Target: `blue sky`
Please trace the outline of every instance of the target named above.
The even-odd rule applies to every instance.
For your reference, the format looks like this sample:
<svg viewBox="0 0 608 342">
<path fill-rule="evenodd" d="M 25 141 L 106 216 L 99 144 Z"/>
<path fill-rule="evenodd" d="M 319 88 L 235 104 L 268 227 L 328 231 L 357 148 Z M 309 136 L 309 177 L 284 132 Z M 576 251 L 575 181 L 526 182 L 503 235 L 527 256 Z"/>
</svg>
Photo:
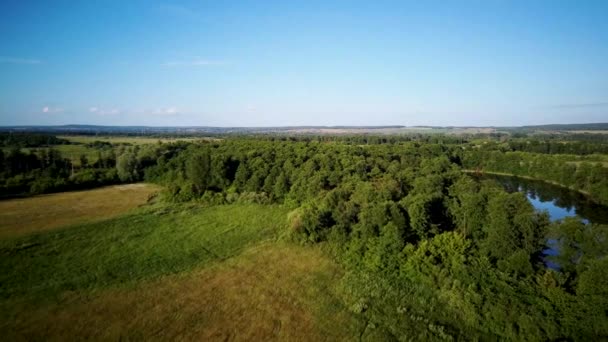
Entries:
<svg viewBox="0 0 608 342">
<path fill-rule="evenodd" d="M 467 1 L 173 1 L 99 1 L 3 1 L 0 6 L 0 125 L 51 124 L 257 126 L 312 125 L 514 125 L 608 121 L 608 1 L 523 1 L 489 0 Z"/>
</svg>

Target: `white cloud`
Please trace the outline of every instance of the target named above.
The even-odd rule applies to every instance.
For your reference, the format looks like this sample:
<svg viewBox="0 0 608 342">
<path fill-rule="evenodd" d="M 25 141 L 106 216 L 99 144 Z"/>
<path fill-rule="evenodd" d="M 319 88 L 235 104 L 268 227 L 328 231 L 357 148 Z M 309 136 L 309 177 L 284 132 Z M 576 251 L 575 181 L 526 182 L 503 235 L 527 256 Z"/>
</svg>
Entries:
<svg viewBox="0 0 608 342">
<path fill-rule="evenodd" d="M 168 107 L 166 108 L 159 108 L 148 112 L 151 114 L 158 115 L 165 115 L 169 116 L 179 114 L 179 110 L 175 107 Z"/>
<path fill-rule="evenodd" d="M 89 112 L 94 113 L 100 115 L 114 115 L 122 113 L 120 112 L 122 111 L 116 108 L 107 109 L 96 107 L 90 107 L 89 110 Z"/>
<path fill-rule="evenodd" d="M 199 66 L 203 67 L 208 66 L 217 66 L 226 65 L 227 63 L 228 62 L 214 60 L 200 59 L 196 59 L 184 61 L 172 61 L 164 63 L 161 65 L 168 67 L 192 66 Z"/>
<path fill-rule="evenodd" d="M 46 106 L 42 108 L 42 112 L 45 113 L 59 113 L 64 111 L 64 109 L 62 108 L 56 107 Z"/>
<path fill-rule="evenodd" d="M 122 114 L 131 115 L 150 115 L 167 116 L 171 116 L 176 115 L 181 113 L 180 109 L 174 106 L 153 108 L 143 109 L 135 110 L 137 109 L 130 109 L 111 107 L 105 107 L 92 106 L 88 108 L 89 112 L 96 115 L 105 116 Z"/>
<path fill-rule="evenodd" d="M 43 63 L 40 60 L 34 59 L 18 58 L 12 57 L 0 56 L 0 63 L 11 64 L 39 64 Z"/>
<path fill-rule="evenodd" d="M 172 107 L 165 110 L 166 115 L 167 114 L 171 114 L 169 115 L 176 114 L 178 113 L 178 110 L 176 108 Z"/>
</svg>

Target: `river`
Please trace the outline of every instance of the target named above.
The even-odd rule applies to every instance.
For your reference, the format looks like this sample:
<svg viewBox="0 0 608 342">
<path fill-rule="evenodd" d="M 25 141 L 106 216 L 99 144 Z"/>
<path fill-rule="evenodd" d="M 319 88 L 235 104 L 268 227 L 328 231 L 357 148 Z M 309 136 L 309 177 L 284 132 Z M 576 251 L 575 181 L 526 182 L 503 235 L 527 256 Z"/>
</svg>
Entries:
<svg viewBox="0 0 608 342">
<path fill-rule="evenodd" d="M 586 222 L 601 224 L 608 224 L 608 207 L 596 203 L 587 196 L 575 191 L 562 187 L 541 181 L 527 179 L 511 176 L 484 174 L 482 178 L 495 180 L 504 187 L 507 192 L 521 192 L 525 194 L 529 201 L 537 210 L 546 211 L 548 212 L 552 221 L 560 220 L 566 217 L 578 216 Z"/>
<path fill-rule="evenodd" d="M 548 212 L 551 220 L 556 221 L 568 217 L 579 216 L 585 223 L 608 224 L 608 207 L 598 204 L 585 195 L 575 191 L 562 187 L 541 181 L 527 179 L 511 176 L 485 174 L 482 176 L 475 176 L 484 179 L 490 179 L 494 180 L 504 187 L 507 192 L 519 192 L 524 193 L 529 201 L 537 210 Z M 555 270 L 559 270 L 560 266 L 546 257 L 559 255 L 559 244 L 557 240 L 548 238 L 546 242 L 546 249 L 542 250 L 545 256 L 544 261 L 547 267 Z"/>
</svg>

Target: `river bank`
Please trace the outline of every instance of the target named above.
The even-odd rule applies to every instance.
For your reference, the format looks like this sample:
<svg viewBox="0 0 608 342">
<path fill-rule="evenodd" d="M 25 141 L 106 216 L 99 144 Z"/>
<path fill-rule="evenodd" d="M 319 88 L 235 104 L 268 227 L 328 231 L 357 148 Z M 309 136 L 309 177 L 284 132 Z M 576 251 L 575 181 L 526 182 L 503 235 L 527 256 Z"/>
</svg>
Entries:
<svg viewBox="0 0 608 342">
<path fill-rule="evenodd" d="M 529 176 L 512 174 L 512 173 L 479 170 L 463 169 L 462 171 L 465 173 L 474 174 L 478 174 L 485 175 L 483 174 L 502 176 L 515 177 L 529 180 L 545 182 L 545 183 L 561 187 L 572 191 L 577 192 L 586 196 L 591 200 L 599 204 L 602 204 L 594 198 L 589 192 L 582 190 L 553 181 Z"/>
</svg>

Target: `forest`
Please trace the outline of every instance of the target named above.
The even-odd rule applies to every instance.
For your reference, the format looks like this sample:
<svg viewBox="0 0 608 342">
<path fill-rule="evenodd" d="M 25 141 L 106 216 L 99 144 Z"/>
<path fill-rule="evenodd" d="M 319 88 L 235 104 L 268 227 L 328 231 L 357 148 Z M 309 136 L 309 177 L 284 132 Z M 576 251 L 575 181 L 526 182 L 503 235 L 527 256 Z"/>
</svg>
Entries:
<svg viewBox="0 0 608 342">
<path fill-rule="evenodd" d="M 171 204 L 196 203 L 206 206 L 237 204 L 278 205 L 289 210 L 284 238 L 298 245 L 320 247 L 346 271 L 338 284 L 343 302 L 349 310 L 394 340 L 413 335 L 420 339 L 493 340 L 594 340 L 608 337 L 608 227 L 571 218 L 552 222 L 546 212 L 536 211 L 521 192 L 509 193 L 493 181 L 475 179 L 470 173 L 495 172 L 544 180 L 580 191 L 599 203 L 608 204 L 608 169 L 601 162 L 606 146 L 600 142 L 563 143 L 528 137 L 530 142 L 499 136 L 412 136 L 389 137 L 353 136 L 228 136 L 220 139 L 130 146 L 96 143 L 89 145 L 99 151 L 94 163 L 82 158 L 77 166 L 48 145 L 63 143 L 52 138 L 17 139 L 0 154 L 2 196 L 35 194 L 142 180 L 163 186 L 162 200 Z M 548 239 L 558 240 L 560 251 L 557 255 L 545 255 Z M 19 146 L 38 147 L 46 147 L 23 152 Z M 559 267 L 547 267 L 548 260 Z"/>
<path fill-rule="evenodd" d="M 475 181 L 462 172 L 463 168 L 504 171 L 546 179 L 587 191 L 599 201 L 606 202 L 608 171 L 600 165 L 565 163 L 562 156 L 465 149 L 459 144 L 407 142 L 363 146 L 321 141 L 287 142 L 248 139 L 190 147 L 173 158 L 146 170 L 145 179 L 167 186 L 167 197 L 175 201 L 202 201 L 218 204 L 245 200 L 261 203 L 281 202 L 294 209 L 290 215 L 290 237 L 304 244 L 323 244 L 349 270 L 342 283 L 351 308 L 397 337 L 412 331 L 438 336 L 455 336 L 466 339 L 590 339 L 608 334 L 607 239 L 607 227 L 582 223 L 574 219 L 552 224 L 546 214 L 535 211 L 522 193 L 509 194 L 495 184 Z M 563 252 L 555 258 L 560 270 L 547 269 L 543 254 L 548 235 L 559 240 Z"/>
<path fill-rule="evenodd" d="M 169 157 L 182 147 L 179 143 L 173 144 L 146 144 L 114 143 L 96 140 L 89 143 L 75 145 L 86 149 L 89 154 L 66 155 L 59 150 L 60 147 L 73 146 L 73 142 L 50 135 L 38 134 L 0 134 L 0 197 L 5 198 L 73 190 L 94 188 L 99 186 L 140 181 L 143 177 L 144 169 L 155 164 L 160 157 Z"/>
</svg>

